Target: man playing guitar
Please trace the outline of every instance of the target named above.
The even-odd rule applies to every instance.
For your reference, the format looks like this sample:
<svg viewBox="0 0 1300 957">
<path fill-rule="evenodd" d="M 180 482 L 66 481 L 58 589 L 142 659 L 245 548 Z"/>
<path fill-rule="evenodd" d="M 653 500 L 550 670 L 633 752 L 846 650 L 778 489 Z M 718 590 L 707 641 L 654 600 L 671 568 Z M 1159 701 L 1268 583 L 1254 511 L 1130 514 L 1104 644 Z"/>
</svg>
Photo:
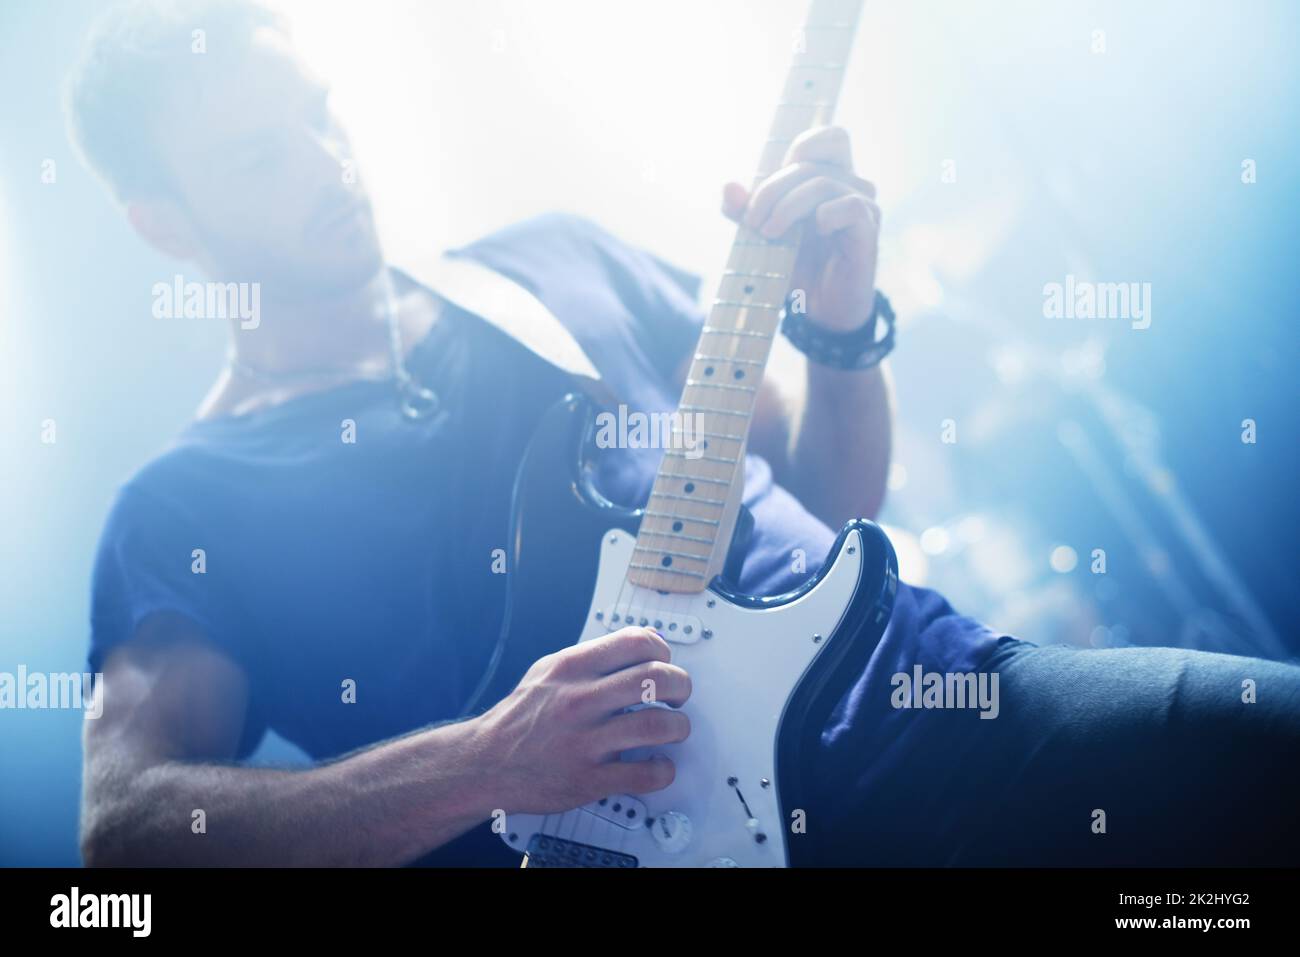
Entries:
<svg viewBox="0 0 1300 957">
<path fill-rule="evenodd" d="M 492 862 L 461 840 L 498 811 L 556 814 L 614 793 L 647 794 L 670 785 L 675 767 L 663 757 L 619 761 L 622 752 L 689 741 L 691 678 L 656 629 L 636 623 L 539 659 L 510 694 L 480 714 L 457 721 L 500 629 L 506 577 L 492 571 L 493 551 L 506 545 L 512 481 L 539 415 L 568 385 L 555 367 L 385 260 L 360 177 L 323 85 L 294 55 L 282 22 L 255 1 L 132 4 L 107 16 L 71 86 L 70 114 L 79 145 L 148 244 L 220 281 L 258 281 L 264 317 L 256 330 L 231 325 L 231 358 L 185 431 L 119 489 L 102 535 L 94 576 L 90 671 L 103 671 L 104 717 L 86 725 L 82 847 L 87 863 L 377 865 Z M 811 827 L 834 821 L 838 864 L 1297 862 L 1300 848 L 1293 811 L 1300 793 L 1270 774 L 1300 743 L 1300 669 L 1278 663 L 1170 649 L 1080 650 L 1036 647 L 957 614 L 939 594 L 901 584 L 885 636 L 816 739 L 822 803 L 807 809 Z M 744 502 L 755 522 L 739 581 L 751 594 L 781 594 L 808 577 L 790 558 L 798 551 L 814 569 L 842 523 L 880 510 L 890 454 L 890 395 L 883 366 L 841 368 L 808 360 L 805 401 L 795 422 L 767 386 L 760 394 L 745 465 Z M 528 288 L 563 320 L 608 381 L 640 408 L 670 408 L 683 383 L 701 322 L 689 277 L 583 219 L 553 214 L 514 225 L 457 251 Z M 874 318 L 880 213 L 873 185 L 854 170 L 847 132 L 824 125 L 794 139 L 781 166 L 752 191 L 734 182 L 723 190 L 723 214 L 768 238 L 804 230 L 793 285 L 807 293 L 808 322 L 826 333 L 853 332 Z M 998 672 L 1002 699 L 998 721 L 950 710 L 902 711 L 890 705 L 889 676 L 921 664 L 926 672 Z M 638 505 L 653 475 L 638 458 L 611 454 L 601 464 L 601 486 L 613 500 Z M 269 729 L 300 746 L 317 763 L 293 770 L 241 766 Z M 1096 807 L 1127 823 L 1123 840 L 1098 841 L 1087 817 Z M 632 711 L 648 678 L 667 707 Z M 1239 700 L 1243 677 L 1269 689 L 1248 709 Z M 190 28 L 203 22 L 208 54 L 188 55 Z M 193 809 L 206 810 L 208 834 L 191 833 Z"/>
</svg>

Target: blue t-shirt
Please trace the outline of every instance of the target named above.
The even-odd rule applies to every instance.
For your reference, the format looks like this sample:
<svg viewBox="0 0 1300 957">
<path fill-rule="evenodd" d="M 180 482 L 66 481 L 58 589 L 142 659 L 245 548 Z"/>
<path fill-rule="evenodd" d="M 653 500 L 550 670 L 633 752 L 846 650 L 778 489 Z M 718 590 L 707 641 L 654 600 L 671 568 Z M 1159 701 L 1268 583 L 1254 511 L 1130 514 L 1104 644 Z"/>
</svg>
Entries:
<svg viewBox="0 0 1300 957">
<path fill-rule="evenodd" d="M 467 312 L 451 308 L 414 348 L 407 366 L 442 397 L 441 411 L 415 424 L 399 416 L 391 383 L 359 382 L 301 397 L 263 411 L 193 423 L 119 489 L 101 537 L 94 571 L 89 659 L 91 672 L 154 611 L 188 615 L 250 678 L 250 704 L 239 756 L 251 754 L 268 727 L 320 760 L 458 715 L 482 672 L 501 625 L 506 576 L 493 573 L 493 549 L 506 549 L 512 482 L 540 415 L 572 386 L 566 376 L 492 326 Z M 663 412 L 675 408 L 670 377 L 697 340 L 704 314 L 695 301 L 698 280 L 578 217 L 550 214 L 519 223 L 456 251 L 504 273 L 532 292 L 570 329 L 616 392 L 636 411 Z M 888 676 L 921 663 L 929 670 L 969 670 L 993 648 L 997 635 L 951 610 L 938 594 L 903 586 L 885 639 L 825 734 L 827 745 L 841 751 L 863 735 L 878 739 L 888 718 Z M 767 463 L 752 454 L 746 462 L 745 500 L 756 522 L 739 585 L 752 594 L 781 594 L 816 572 L 835 535 L 773 480 Z M 604 450 L 599 460 L 598 485 L 614 501 L 631 506 L 645 502 L 660 455 L 655 450 Z M 355 680 L 355 703 L 343 703 L 342 684 Z M 355 442 L 343 442 L 343 420 L 355 422 Z M 796 572 L 795 549 L 805 552 L 807 572 Z M 203 572 L 194 571 L 197 550 L 202 549 Z"/>
</svg>

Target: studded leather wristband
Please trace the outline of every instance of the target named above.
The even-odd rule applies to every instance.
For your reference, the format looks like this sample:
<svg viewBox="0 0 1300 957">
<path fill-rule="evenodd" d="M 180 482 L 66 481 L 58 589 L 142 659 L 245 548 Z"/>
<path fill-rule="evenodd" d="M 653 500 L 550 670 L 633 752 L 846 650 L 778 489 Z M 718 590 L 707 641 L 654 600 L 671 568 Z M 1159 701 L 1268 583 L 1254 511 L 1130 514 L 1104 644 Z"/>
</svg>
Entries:
<svg viewBox="0 0 1300 957">
<path fill-rule="evenodd" d="M 787 299 L 781 314 L 781 331 L 795 347 L 812 361 L 834 368 L 849 370 L 868 369 L 880 363 L 893 349 L 895 342 L 895 315 L 889 300 L 877 289 L 871 316 L 860 329 L 847 332 L 830 331 L 817 327 L 804 312 L 791 312 L 792 293 Z M 883 320 L 884 332 L 878 330 Z"/>
</svg>

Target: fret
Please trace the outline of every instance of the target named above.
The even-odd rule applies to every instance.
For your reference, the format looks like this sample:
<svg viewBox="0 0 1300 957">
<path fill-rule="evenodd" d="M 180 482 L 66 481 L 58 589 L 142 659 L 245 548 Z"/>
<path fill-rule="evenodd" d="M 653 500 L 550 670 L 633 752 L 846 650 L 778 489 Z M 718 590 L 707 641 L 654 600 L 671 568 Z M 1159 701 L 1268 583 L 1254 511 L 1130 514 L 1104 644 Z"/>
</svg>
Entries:
<svg viewBox="0 0 1300 957">
<path fill-rule="evenodd" d="M 688 453 L 678 450 L 667 450 L 664 454 L 669 457 L 680 458 L 685 458 L 695 461 L 708 461 L 731 465 L 735 465 L 739 459 L 716 456 L 699 456 L 691 457 Z M 730 484 L 730 480 L 705 479 L 687 475 L 675 475 L 672 477 L 678 477 L 696 481 L 715 482 L 722 484 Z"/>
<path fill-rule="evenodd" d="M 732 434 L 703 431 L 684 431 L 676 428 L 671 430 L 672 434 L 686 434 L 694 436 L 699 436 L 707 438 L 714 438 L 732 441 L 743 441 L 745 436 Z"/>
<path fill-rule="evenodd" d="M 717 356 L 700 353 L 696 353 L 693 358 L 697 361 L 710 361 L 759 366 L 765 366 L 766 362 L 762 360 L 737 357 Z"/>
<path fill-rule="evenodd" d="M 688 571 L 671 567 L 667 567 L 651 564 L 630 562 L 628 567 L 632 569 L 644 570 L 677 575 L 695 577 L 693 578 L 703 579 L 704 575 L 698 572 Z"/>
<path fill-rule="evenodd" d="M 689 387 L 709 388 L 718 390 L 744 392 L 745 393 L 752 393 L 757 391 L 755 387 L 749 386 L 742 386 L 726 383 L 719 383 L 689 379 L 684 383 Z"/>
<path fill-rule="evenodd" d="M 742 308 L 755 308 L 773 311 L 780 311 L 784 305 L 776 305 L 768 303 L 736 300 L 716 299 L 713 302 L 713 306 L 718 306 Z"/>
<path fill-rule="evenodd" d="M 672 513 L 653 510 L 647 508 L 642 511 L 643 515 L 656 518 L 665 518 L 680 521 L 707 525 L 715 527 L 720 523 L 717 520 L 698 518 Z"/>
<path fill-rule="evenodd" d="M 702 505 L 717 506 L 722 506 L 726 504 L 725 500 L 710 499 L 692 495 L 680 495 L 673 493 L 651 490 L 651 497 L 662 497 L 670 500 L 697 503 Z"/>
<path fill-rule="evenodd" d="M 657 530 L 642 527 L 638 535 L 638 539 L 643 535 L 650 535 L 658 537 L 674 538 L 678 539 L 707 545 L 711 546 L 715 544 L 715 539 L 687 535 L 683 533 Z"/>
<path fill-rule="evenodd" d="M 739 336 L 766 339 L 773 339 L 773 333 L 764 333 L 751 330 L 741 329 L 726 329 L 721 327 L 705 326 L 701 331 L 706 334 L 717 334 L 731 336 Z"/>
<path fill-rule="evenodd" d="M 728 486 L 732 483 L 730 478 L 726 479 L 703 477 L 686 473 L 668 473 L 660 473 L 663 478 L 724 486 Z M 724 459 L 710 459 L 706 457 L 705 459 L 696 459 L 699 461 L 715 461 L 725 464 Z M 732 460 L 733 465 L 735 460 Z"/>
<path fill-rule="evenodd" d="M 712 414 L 736 416 L 744 418 L 748 418 L 751 413 L 732 410 L 717 409 L 692 405 L 684 405 L 680 407 L 682 411 L 700 412 L 706 414 Z"/>
<path fill-rule="evenodd" d="M 731 278 L 757 278 L 779 280 L 784 280 L 789 278 L 788 274 L 771 272 L 745 271 L 727 269 L 722 275 Z"/>
<path fill-rule="evenodd" d="M 634 552 L 650 552 L 660 555 L 697 561 L 707 561 L 708 555 L 702 556 L 694 553 L 686 552 L 679 552 L 661 548 L 638 545 L 634 548 Z"/>
</svg>

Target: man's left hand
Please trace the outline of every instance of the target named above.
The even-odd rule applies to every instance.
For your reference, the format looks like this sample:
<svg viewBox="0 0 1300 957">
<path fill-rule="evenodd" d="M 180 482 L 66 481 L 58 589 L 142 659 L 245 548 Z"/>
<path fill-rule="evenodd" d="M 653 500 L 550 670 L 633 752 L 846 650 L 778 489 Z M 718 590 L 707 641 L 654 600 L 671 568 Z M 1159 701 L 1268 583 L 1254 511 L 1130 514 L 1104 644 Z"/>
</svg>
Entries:
<svg viewBox="0 0 1300 957">
<path fill-rule="evenodd" d="M 850 331 L 862 327 L 873 309 L 881 214 L 874 185 L 853 172 L 849 135 L 843 128 L 831 126 L 808 130 L 795 139 L 787 153 L 786 165 L 760 183 L 751 196 L 743 185 L 731 181 L 724 187 L 723 213 L 731 220 L 755 230 L 768 239 L 778 239 L 799 223 L 806 224 L 802 245 L 792 278 L 791 288 L 805 290 L 808 319 L 833 331 Z"/>
</svg>

